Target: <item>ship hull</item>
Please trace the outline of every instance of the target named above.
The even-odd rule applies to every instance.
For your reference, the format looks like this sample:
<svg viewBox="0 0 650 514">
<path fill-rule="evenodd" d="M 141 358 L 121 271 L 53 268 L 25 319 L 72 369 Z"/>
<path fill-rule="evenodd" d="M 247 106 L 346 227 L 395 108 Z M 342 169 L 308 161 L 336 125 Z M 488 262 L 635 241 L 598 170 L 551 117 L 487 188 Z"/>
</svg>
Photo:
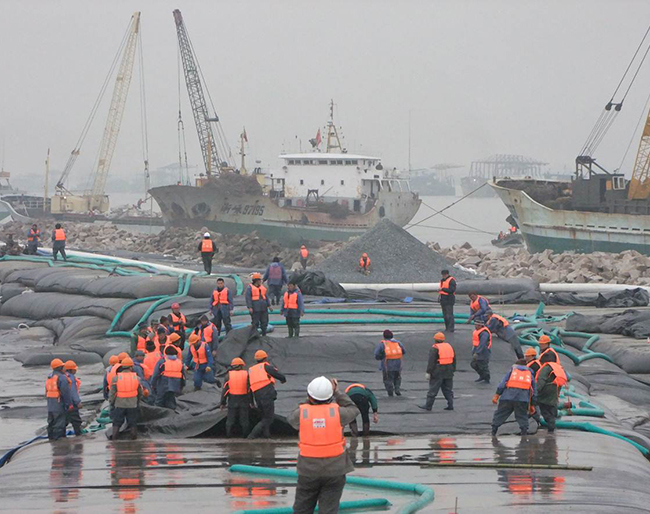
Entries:
<svg viewBox="0 0 650 514">
<path fill-rule="evenodd" d="M 650 216 L 551 209 L 535 201 L 524 191 L 503 186 L 498 183 L 490 184 L 516 220 L 529 252 L 538 253 L 548 249 L 557 252 L 574 251 L 582 253 L 589 253 L 599 251 L 617 253 L 627 250 L 634 250 L 650 256 Z"/>
<path fill-rule="evenodd" d="M 351 213 L 342 219 L 323 212 L 300 208 L 280 207 L 268 197 L 248 194 L 233 195 L 211 186 L 197 187 L 173 185 L 154 188 L 149 191 L 160 207 L 166 226 L 186 227 L 198 230 L 204 227 L 211 231 L 229 234 L 243 234 L 257 231 L 261 237 L 291 245 L 300 244 L 307 241 L 344 241 L 361 234 L 371 228 L 384 217 L 403 227 L 414 217 L 421 203 L 417 196 L 410 192 L 381 192 L 374 206 L 367 213 Z"/>
</svg>

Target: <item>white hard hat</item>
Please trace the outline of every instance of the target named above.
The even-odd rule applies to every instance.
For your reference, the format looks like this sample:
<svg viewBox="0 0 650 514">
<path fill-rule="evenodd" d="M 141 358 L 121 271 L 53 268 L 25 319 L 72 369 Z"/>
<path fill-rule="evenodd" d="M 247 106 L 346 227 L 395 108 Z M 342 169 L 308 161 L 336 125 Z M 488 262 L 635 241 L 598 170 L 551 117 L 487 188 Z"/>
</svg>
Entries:
<svg viewBox="0 0 650 514">
<path fill-rule="evenodd" d="M 334 393 L 333 386 L 330 380 L 323 376 L 321 376 L 312 380 L 308 386 L 308 395 L 315 400 L 320 401 L 327 401 L 332 397 Z"/>
<path fill-rule="evenodd" d="M 210 233 L 209 232 L 205 232 L 207 233 L 204 233 L 203 237 L 205 238 L 209 238 L 210 237 Z"/>
</svg>

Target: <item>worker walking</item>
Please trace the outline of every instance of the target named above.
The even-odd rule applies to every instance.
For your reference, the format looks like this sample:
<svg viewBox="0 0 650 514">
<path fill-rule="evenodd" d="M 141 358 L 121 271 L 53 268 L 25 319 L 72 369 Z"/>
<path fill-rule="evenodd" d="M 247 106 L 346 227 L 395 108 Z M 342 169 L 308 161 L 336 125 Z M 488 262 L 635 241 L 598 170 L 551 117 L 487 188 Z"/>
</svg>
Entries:
<svg viewBox="0 0 650 514">
<path fill-rule="evenodd" d="M 368 254 L 364 252 L 361 257 L 359 261 L 359 266 L 358 270 L 362 273 L 367 276 L 370 274 L 371 270 L 371 260 L 368 255 Z"/>
<path fill-rule="evenodd" d="M 287 275 L 284 266 L 280 263 L 280 259 L 277 256 L 273 258 L 273 262 L 268 266 L 263 277 L 262 281 L 267 282 L 272 306 L 273 305 L 279 305 L 283 287 L 288 281 Z"/>
<path fill-rule="evenodd" d="M 528 431 L 528 414 L 530 406 L 535 404 L 537 400 L 537 395 L 535 381 L 531 371 L 526 365 L 525 360 L 522 359 L 517 362 L 505 376 L 497 388 L 496 393 L 493 398 L 493 403 L 499 405 L 494 414 L 492 422 L 492 435 L 495 436 L 499 427 L 504 423 L 513 412 L 521 431 L 521 435 L 527 435 Z"/>
<path fill-rule="evenodd" d="M 187 353 L 185 365 L 189 368 L 192 362 L 194 373 L 194 391 L 201 390 L 204 381 L 212 384 L 216 383 L 213 370 L 214 364 L 212 353 L 208 344 L 204 341 L 202 341 L 199 335 L 193 332 L 189 337 L 189 352 Z"/>
<path fill-rule="evenodd" d="M 295 428 L 299 430 L 299 455 L 297 463 L 298 481 L 293 509 L 293 514 L 313 514 L 318 503 L 318 512 L 322 514 L 338 514 L 340 501 L 346 481 L 346 474 L 355 469 L 346 449 L 346 442 L 342 428 L 353 421 L 359 414 L 359 410 L 347 395 L 339 391 L 337 382 L 321 376 L 311 381 L 307 389 L 308 399 L 287 417 L 287 421 Z"/>
<path fill-rule="evenodd" d="M 383 332 L 383 339 L 376 348 L 374 353 L 375 359 L 381 361 L 380 370 L 382 371 L 384 384 L 389 397 L 395 396 L 401 396 L 401 380 L 402 358 L 406 353 L 403 344 L 393 338 L 393 333 L 388 329 Z"/>
<path fill-rule="evenodd" d="M 524 356 L 518 336 L 513 328 L 510 324 L 507 319 L 499 315 L 494 314 L 491 310 L 485 312 L 486 325 L 492 334 L 496 334 L 500 339 L 509 343 L 516 355 L 517 359 L 522 359 Z"/>
<path fill-rule="evenodd" d="M 112 408 L 111 412 L 112 426 L 112 439 L 114 442 L 118 438 L 120 429 L 126 420 L 127 425 L 126 429 L 129 433 L 131 440 L 137 439 L 137 424 L 139 417 L 139 410 L 140 402 L 144 395 L 144 390 L 138 376 L 133 370 L 133 362 L 131 358 L 126 358 L 121 363 L 116 375 L 111 383 L 110 390 L 109 402 Z"/>
<path fill-rule="evenodd" d="M 566 373 L 563 368 L 558 362 L 552 361 L 553 356 L 548 351 L 540 359 L 541 367 L 535 377 L 537 389 L 537 401 L 541 414 L 545 421 L 549 433 L 555 432 L 558 402 L 560 391 L 562 386 L 566 385 L 567 381 Z"/>
<path fill-rule="evenodd" d="M 370 421 L 369 412 L 372 408 L 373 416 L 373 423 L 377 424 L 379 420 L 378 407 L 378 402 L 376 397 L 372 391 L 364 385 L 359 383 L 353 383 L 346 388 L 345 392 L 355 404 L 361 414 L 362 422 L 362 433 L 363 437 L 368 437 L 370 433 Z M 349 425 L 352 436 L 359 437 L 359 432 L 356 417 Z"/>
<path fill-rule="evenodd" d="M 234 307 L 231 293 L 225 285 L 224 278 L 219 278 L 217 281 L 217 287 L 212 294 L 210 310 L 213 317 L 213 322 L 216 327 L 219 334 L 221 334 L 222 324 L 225 328 L 225 333 L 228 334 L 232 328 L 231 318 Z"/>
<path fill-rule="evenodd" d="M 481 382 L 490 383 L 490 378 L 489 363 L 491 355 L 492 337 L 490 330 L 484 326 L 484 322 L 479 320 L 475 320 L 475 329 L 472 336 L 472 360 L 470 365 L 477 373 L 479 377 L 475 382 Z"/>
<path fill-rule="evenodd" d="M 431 411 L 438 393 L 441 388 L 444 397 L 447 401 L 447 405 L 444 410 L 454 410 L 453 378 L 456 368 L 456 359 L 453 347 L 445 341 L 445 336 L 441 331 L 434 335 L 434 343 L 429 351 L 429 355 L 426 374 L 426 377 L 429 381 L 429 388 L 425 405 L 419 407 L 424 410 Z"/>
<path fill-rule="evenodd" d="M 38 228 L 37 224 L 33 224 L 29 230 L 27 238 L 28 243 L 27 248 L 27 253 L 31 255 L 37 254 L 37 252 L 41 238 L 41 233 Z"/>
<path fill-rule="evenodd" d="M 213 258 L 215 254 L 218 250 L 209 232 L 205 232 L 201 241 L 198 246 L 198 251 L 200 252 L 204 268 L 204 270 L 207 275 L 211 275 Z"/>
<path fill-rule="evenodd" d="M 551 347 L 551 340 L 549 336 L 544 334 L 539 338 L 538 342 L 540 350 L 539 359 L 541 363 L 541 357 L 548 353 L 551 357 L 550 362 L 560 362 L 559 356 L 556 350 Z"/>
<path fill-rule="evenodd" d="M 64 230 L 61 226 L 61 224 L 57 223 L 52 233 L 52 243 L 53 260 L 57 262 L 57 254 L 61 255 L 64 261 L 67 261 L 67 257 L 65 249 L 66 243 L 66 235 Z"/>
<path fill-rule="evenodd" d="M 288 289 L 284 295 L 281 310 L 281 314 L 285 316 L 288 329 L 288 338 L 299 337 L 300 331 L 300 320 L 304 313 L 304 300 L 301 291 L 297 288 L 295 283 L 291 282 L 288 285 Z"/>
<path fill-rule="evenodd" d="M 273 311 L 267 296 L 267 290 L 262 284 L 262 277 L 260 273 L 253 273 L 252 278 L 252 284 L 249 285 L 245 293 L 245 299 L 247 307 L 251 316 L 252 324 L 255 328 L 260 328 L 262 336 L 266 336 L 269 318 L 268 313 Z"/>
<path fill-rule="evenodd" d="M 52 370 L 45 383 L 45 392 L 47 400 L 47 432 L 49 440 L 57 440 L 66 436 L 66 414 L 72 406 L 72 398 L 70 388 L 70 383 L 64 371 L 64 362 L 60 359 L 56 358 L 52 360 L 50 365 Z"/>
<path fill-rule="evenodd" d="M 70 387 L 71 399 L 71 405 L 66 414 L 66 426 L 71 423 L 75 436 L 79 436 L 82 435 L 82 421 L 79 410 L 82 405 L 80 397 L 80 390 L 81 380 L 76 376 L 77 370 L 77 366 L 75 362 L 71 360 L 67 360 L 64 365 L 64 369 L 67 376 Z"/>
<path fill-rule="evenodd" d="M 152 378 L 152 386 L 156 396 L 155 405 L 171 409 L 176 409 L 176 395 L 181 393 L 185 383 L 185 370 L 179 352 L 172 345 L 168 345 L 164 351 L 164 359 L 159 361 L 154 371 Z"/>
<path fill-rule="evenodd" d="M 487 299 L 481 296 L 474 292 L 468 294 L 470 301 L 470 315 L 467 322 L 468 324 L 474 321 L 478 320 L 483 322 L 487 321 L 486 313 L 491 310 L 490 305 Z"/>
<path fill-rule="evenodd" d="M 454 309 L 455 300 L 456 282 L 455 278 L 450 275 L 448 270 L 441 270 L 441 278 L 439 290 L 439 300 L 445 325 L 445 331 L 453 333 L 455 328 Z"/>
<path fill-rule="evenodd" d="M 240 357 L 232 359 L 227 381 L 223 386 L 220 408 L 225 409 L 227 404 L 226 433 L 226 437 L 230 438 L 232 435 L 232 430 L 237 422 L 240 427 L 242 437 L 247 437 L 249 430 L 249 407 L 253 401 L 250 389 L 248 372 L 245 368 L 245 362 Z"/>
<path fill-rule="evenodd" d="M 303 270 L 307 269 L 308 260 L 309 256 L 309 252 L 305 245 L 303 243 L 300 248 L 300 254 L 299 259 Z"/>
<path fill-rule="evenodd" d="M 186 317 L 180 310 L 180 303 L 174 302 L 171 306 L 171 312 L 168 317 L 171 326 L 172 332 L 178 334 L 180 338 L 179 346 L 182 351 L 185 346 L 186 334 L 187 322 Z"/>
<path fill-rule="evenodd" d="M 266 438 L 271 438 L 271 433 L 270 429 L 273 422 L 275 411 L 274 406 L 277 395 L 274 385 L 276 379 L 282 383 L 286 383 L 286 378 L 276 367 L 271 365 L 268 361 L 268 354 L 263 350 L 258 350 L 255 354 L 256 364 L 248 370 L 250 386 L 257 407 L 260 411 L 261 419 L 248 436 L 249 439 L 259 438 L 261 434 Z"/>
</svg>

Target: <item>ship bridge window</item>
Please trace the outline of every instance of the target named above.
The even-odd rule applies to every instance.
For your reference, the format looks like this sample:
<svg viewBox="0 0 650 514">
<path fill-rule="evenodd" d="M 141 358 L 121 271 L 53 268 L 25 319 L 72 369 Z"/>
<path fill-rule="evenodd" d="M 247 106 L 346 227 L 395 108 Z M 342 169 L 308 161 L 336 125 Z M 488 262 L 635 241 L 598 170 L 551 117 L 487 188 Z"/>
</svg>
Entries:
<svg viewBox="0 0 650 514">
<path fill-rule="evenodd" d="M 293 165 L 297 164 L 296 160 L 290 159 L 289 158 L 288 163 L 289 165 Z M 299 161 L 298 162 L 299 164 Z"/>
<path fill-rule="evenodd" d="M 343 165 L 343 160 L 336 160 L 336 164 L 339 165 Z"/>
<path fill-rule="evenodd" d="M 321 185 L 324 185 L 325 183 L 325 181 L 323 180 L 321 180 Z"/>
<path fill-rule="evenodd" d="M 345 165 L 352 165 L 352 161 L 350 160 L 345 160 Z"/>
<path fill-rule="evenodd" d="M 312 164 L 312 160 L 302 160 L 302 164 L 305 165 L 310 165 Z"/>
<path fill-rule="evenodd" d="M 328 161 L 324 159 L 323 160 L 319 160 L 317 161 L 319 165 L 327 165 L 328 163 Z"/>
<path fill-rule="evenodd" d="M 625 188 L 625 178 L 622 176 L 614 176 L 612 179 L 612 189 L 615 190 L 624 190 Z"/>
<path fill-rule="evenodd" d="M 345 185 L 345 181 L 343 180 L 341 180 L 340 183 L 341 186 Z"/>
<path fill-rule="evenodd" d="M 300 185 L 304 185 L 304 180 L 302 179 L 300 179 Z"/>
</svg>

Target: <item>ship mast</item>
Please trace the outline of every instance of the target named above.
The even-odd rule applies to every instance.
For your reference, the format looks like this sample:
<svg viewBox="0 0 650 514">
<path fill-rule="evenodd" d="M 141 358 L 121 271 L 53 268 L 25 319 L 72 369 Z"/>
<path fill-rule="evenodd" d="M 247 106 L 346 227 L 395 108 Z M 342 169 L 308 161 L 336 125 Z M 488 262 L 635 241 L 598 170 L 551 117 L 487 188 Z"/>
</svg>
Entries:
<svg viewBox="0 0 650 514">
<path fill-rule="evenodd" d="M 331 154 L 334 149 L 339 152 L 343 152 L 339 136 L 335 125 L 333 116 L 334 110 L 334 103 L 332 98 L 330 105 L 330 118 L 327 124 L 327 145 L 326 152 Z"/>
<path fill-rule="evenodd" d="M 245 164 L 245 155 L 246 157 L 245 148 L 245 142 L 247 142 L 247 136 L 245 126 L 240 136 L 240 152 L 241 158 L 240 175 L 247 175 L 247 170 Z"/>
</svg>

